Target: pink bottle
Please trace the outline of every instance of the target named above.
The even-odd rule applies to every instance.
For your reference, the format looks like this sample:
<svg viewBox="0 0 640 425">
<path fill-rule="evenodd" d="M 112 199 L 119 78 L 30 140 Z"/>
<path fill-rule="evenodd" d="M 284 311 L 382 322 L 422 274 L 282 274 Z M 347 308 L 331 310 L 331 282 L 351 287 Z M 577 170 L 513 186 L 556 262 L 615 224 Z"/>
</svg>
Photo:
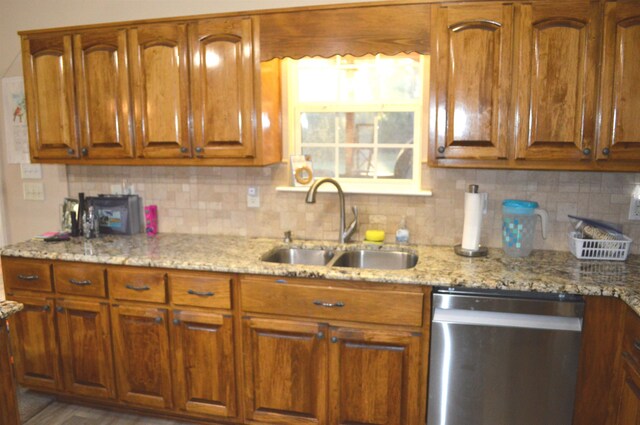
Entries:
<svg viewBox="0 0 640 425">
<path fill-rule="evenodd" d="M 157 235 L 158 231 L 158 224 L 157 205 L 149 205 L 144 207 L 145 220 L 145 224 L 146 234 L 149 236 Z"/>
</svg>

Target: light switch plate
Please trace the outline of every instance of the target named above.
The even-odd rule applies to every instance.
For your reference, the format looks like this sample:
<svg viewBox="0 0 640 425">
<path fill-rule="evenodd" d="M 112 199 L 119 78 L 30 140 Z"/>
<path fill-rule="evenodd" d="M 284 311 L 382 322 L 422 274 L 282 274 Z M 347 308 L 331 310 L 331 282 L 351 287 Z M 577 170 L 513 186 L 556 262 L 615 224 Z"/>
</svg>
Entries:
<svg viewBox="0 0 640 425">
<path fill-rule="evenodd" d="M 40 164 L 28 164 L 24 163 L 20 165 L 21 175 L 21 179 L 42 179 L 42 168 Z"/>
<path fill-rule="evenodd" d="M 43 201 L 45 200 L 44 193 L 44 186 L 42 182 L 23 182 L 23 196 L 24 200 Z"/>
<path fill-rule="evenodd" d="M 250 208 L 259 208 L 260 206 L 260 196 L 258 187 L 250 186 L 247 191 L 247 207 Z"/>
<path fill-rule="evenodd" d="M 630 219 L 628 220 L 640 220 L 640 199 L 633 197 L 632 196 L 630 203 L 629 214 L 628 218 Z"/>
</svg>

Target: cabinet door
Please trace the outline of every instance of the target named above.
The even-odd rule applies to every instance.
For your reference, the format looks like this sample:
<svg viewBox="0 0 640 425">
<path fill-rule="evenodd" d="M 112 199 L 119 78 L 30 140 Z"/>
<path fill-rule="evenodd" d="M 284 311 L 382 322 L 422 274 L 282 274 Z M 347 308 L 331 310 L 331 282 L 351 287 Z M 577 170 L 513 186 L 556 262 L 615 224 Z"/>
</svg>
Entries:
<svg viewBox="0 0 640 425">
<path fill-rule="evenodd" d="M 596 97 L 596 74 L 598 65 L 597 36 L 598 32 L 599 6 L 596 2 L 566 3 L 554 2 L 537 4 L 525 4 L 519 7 L 519 39 L 515 50 L 518 52 L 517 87 L 518 96 L 516 118 L 517 128 L 516 159 L 573 160 L 579 159 L 591 160 L 594 144 Z"/>
<path fill-rule="evenodd" d="M 113 334 L 115 357 L 116 379 L 119 397 L 124 402 L 157 408 L 170 408 L 172 404 L 172 390 L 170 372 L 169 342 L 166 310 L 151 307 L 120 305 L 113 305 L 112 310 Z"/>
<path fill-rule="evenodd" d="M 329 349 L 329 375 L 330 385 L 329 424 L 334 425 L 353 424 L 418 425 L 420 414 L 419 410 L 420 402 L 419 380 L 420 374 L 420 335 L 399 331 L 387 331 L 341 328 L 331 329 Z"/>
<path fill-rule="evenodd" d="M 188 311 L 174 311 L 172 331 L 174 369 L 174 392 L 177 407 L 187 412 L 228 417 L 237 416 L 237 402 L 235 370 L 235 360 L 233 344 L 233 323 L 230 315 Z"/>
<path fill-rule="evenodd" d="M 10 318 L 12 337 L 12 345 L 15 361 L 16 372 L 18 383 L 27 387 L 54 390 L 59 389 L 61 381 L 59 358 L 59 354 L 54 324 L 54 301 L 40 296 L 19 296 L 12 299 L 25 305 L 24 310 Z"/>
<path fill-rule="evenodd" d="M 115 30 L 101 29 L 74 34 L 74 62 L 77 94 L 78 98 L 78 114 L 81 132 L 82 156 L 94 159 L 106 158 L 110 159 L 132 157 L 133 153 L 131 141 L 130 114 L 130 98 L 127 59 L 126 30 Z"/>
<path fill-rule="evenodd" d="M 31 156 L 35 159 L 63 159 L 79 157 L 78 139 L 75 116 L 76 112 L 73 73 L 72 50 L 72 39 L 70 35 L 60 35 L 62 36 L 22 37 L 22 52 L 25 92 L 27 106 L 29 140 Z M 6 112 L 11 113 L 15 122 L 24 121 L 24 104 L 15 110 Z"/>
<path fill-rule="evenodd" d="M 622 387 L 618 407 L 616 425 L 640 425 L 640 376 L 633 366 L 627 361 L 623 361 L 623 367 L 621 379 Z"/>
<path fill-rule="evenodd" d="M 188 99 L 189 93 L 187 59 L 187 41 L 186 26 L 182 24 L 150 24 L 131 29 L 128 34 L 135 123 L 137 156 L 151 158 L 170 158 L 189 157 L 191 153 L 188 124 Z"/>
<path fill-rule="evenodd" d="M 457 158 L 490 159 L 506 158 L 509 126 L 509 111 L 511 91 L 511 74 L 513 27 L 513 5 L 481 4 L 480 5 L 436 6 L 434 17 L 434 50 L 437 56 L 432 59 L 432 82 L 435 113 L 431 124 L 435 127 L 435 142 L 431 157 L 452 159 Z"/>
<path fill-rule="evenodd" d="M 66 391 L 79 395 L 104 398 L 115 398 L 115 387 L 113 369 L 113 359 L 111 345 L 111 336 L 108 304 L 83 301 L 58 300 L 56 314 L 60 343 L 60 347 L 63 369 L 63 378 Z"/>
<path fill-rule="evenodd" d="M 252 22 L 250 18 L 240 19 L 229 18 L 200 21 L 189 25 L 189 34 L 191 58 L 191 91 L 193 118 L 195 153 L 197 157 L 227 157 L 232 158 L 253 157 L 255 153 L 254 138 L 254 76 L 258 73 L 253 53 L 252 32 Z"/>
<path fill-rule="evenodd" d="M 325 339 L 325 327 L 316 323 L 252 318 L 244 319 L 244 339 L 245 363 L 246 395 L 245 406 L 247 419 L 261 423 L 292 424 L 326 424 L 327 358 L 327 345 Z"/>
<path fill-rule="evenodd" d="M 602 75 L 601 86 L 601 130 L 597 158 L 615 160 L 640 160 L 640 121 L 637 116 L 640 109 L 640 57 L 640 4 L 636 2 L 624 2 L 609 2 L 605 4 Z"/>
</svg>

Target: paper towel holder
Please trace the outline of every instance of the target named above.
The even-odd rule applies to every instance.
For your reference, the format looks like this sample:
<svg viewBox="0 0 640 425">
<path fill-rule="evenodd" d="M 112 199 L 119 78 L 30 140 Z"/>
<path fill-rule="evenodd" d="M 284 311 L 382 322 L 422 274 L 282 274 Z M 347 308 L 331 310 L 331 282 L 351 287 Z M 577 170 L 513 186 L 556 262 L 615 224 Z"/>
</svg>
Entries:
<svg viewBox="0 0 640 425">
<path fill-rule="evenodd" d="M 477 249 L 467 249 L 462 247 L 462 243 L 454 246 L 454 252 L 458 255 L 466 257 L 482 257 L 488 255 L 488 248 L 484 246 L 479 245 Z M 478 193 L 479 189 L 479 185 L 473 184 L 468 186 L 468 193 Z"/>
</svg>

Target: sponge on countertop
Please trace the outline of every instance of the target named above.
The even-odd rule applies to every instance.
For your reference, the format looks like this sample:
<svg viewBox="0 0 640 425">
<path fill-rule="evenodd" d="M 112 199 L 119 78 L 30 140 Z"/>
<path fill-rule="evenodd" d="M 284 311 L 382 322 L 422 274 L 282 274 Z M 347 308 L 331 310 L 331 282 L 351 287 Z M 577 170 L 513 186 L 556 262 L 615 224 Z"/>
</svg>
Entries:
<svg viewBox="0 0 640 425">
<path fill-rule="evenodd" d="M 385 236 L 385 232 L 382 230 L 367 230 L 365 233 L 365 241 L 370 242 L 374 242 L 379 243 L 384 242 Z"/>
</svg>

